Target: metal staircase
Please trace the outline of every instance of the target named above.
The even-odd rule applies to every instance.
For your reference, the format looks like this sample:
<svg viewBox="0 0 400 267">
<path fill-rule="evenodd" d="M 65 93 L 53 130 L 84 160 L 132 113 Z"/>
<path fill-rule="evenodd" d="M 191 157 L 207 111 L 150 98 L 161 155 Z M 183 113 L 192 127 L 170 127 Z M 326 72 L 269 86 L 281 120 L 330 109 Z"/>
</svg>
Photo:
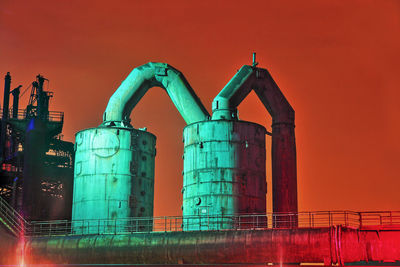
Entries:
<svg viewBox="0 0 400 267">
<path fill-rule="evenodd" d="M 13 235 L 17 236 L 17 237 L 25 232 L 27 224 L 28 224 L 24 218 L 0 196 L 0 224 L 3 224 Z"/>
</svg>

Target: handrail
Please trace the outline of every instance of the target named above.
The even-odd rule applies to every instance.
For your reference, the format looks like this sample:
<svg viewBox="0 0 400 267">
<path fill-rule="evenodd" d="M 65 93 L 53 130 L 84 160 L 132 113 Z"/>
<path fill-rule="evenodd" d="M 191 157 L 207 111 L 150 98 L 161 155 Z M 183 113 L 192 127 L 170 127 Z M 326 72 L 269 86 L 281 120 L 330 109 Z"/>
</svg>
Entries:
<svg viewBox="0 0 400 267">
<path fill-rule="evenodd" d="M 14 235 L 18 236 L 21 232 L 24 233 L 28 224 L 28 222 L 12 207 L 0 196 L 0 220 Z"/>
<path fill-rule="evenodd" d="M 98 219 L 69 221 L 71 220 L 39 221 L 28 222 L 0 196 L 0 220 L 16 237 L 22 233 L 27 236 L 49 236 L 72 235 L 101 234 L 122 234 L 140 232 L 162 232 L 191 231 L 195 230 L 206 231 L 211 230 L 270 229 L 281 228 L 283 224 L 288 228 L 309 228 L 328 227 L 340 225 L 358 229 L 367 229 L 373 227 L 377 228 L 384 227 L 400 227 L 400 211 L 368 211 L 364 212 L 344 211 L 316 211 L 292 213 L 243 214 L 241 215 L 218 215 L 184 216 L 140 217 L 122 218 L 114 220 Z"/>
<path fill-rule="evenodd" d="M 361 229 L 366 226 L 400 226 L 400 211 L 365 212 L 343 211 L 313 211 L 311 212 L 255 214 L 231 215 L 177 216 L 120 218 L 115 220 L 96 219 L 88 220 L 79 220 L 71 221 L 67 220 L 51 221 L 39 221 L 31 222 L 26 229 L 26 235 L 31 236 L 49 236 L 72 235 L 105 234 L 122 234 L 142 232 L 169 232 L 192 231 L 227 230 L 253 230 L 273 229 L 277 228 L 282 229 L 282 224 L 289 228 L 313 228 L 337 226 L 340 225 L 357 229 Z"/>
<path fill-rule="evenodd" d="M 63 122 L 64 118 L 64 112 L 58 111 L 49 111 L 47 116 L 46 117 L 47 120 L 53 122 Z M 32 117 L 27 116 L 27 110 L 25 109 L 18 109 L 17 116 L 16 118 L 13 118 L 11 114 L 12 114 L 12 109 L 10 109 L 9 112 L 9 119 L 26 120 L 31 118 Z M 0 120 L 4 111 L 0 110 Z"/>
</svg>

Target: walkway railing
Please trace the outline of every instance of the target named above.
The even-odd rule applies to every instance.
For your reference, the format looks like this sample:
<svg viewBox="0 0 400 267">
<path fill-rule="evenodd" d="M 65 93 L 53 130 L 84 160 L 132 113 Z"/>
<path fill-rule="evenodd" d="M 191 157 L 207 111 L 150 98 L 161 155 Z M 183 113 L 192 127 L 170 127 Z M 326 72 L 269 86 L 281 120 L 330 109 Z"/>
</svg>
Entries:
<svg viewBox="0 0 400 267">
<path fill-rule="evenodd" d="M 30 116 L 32 115 L 27 114 L 27 110 L 25 109 L 18 109 L 18 111 L 15 118 L 13 116 L 13 111 L 14 110 L 10 109 L 8 115 L 8 117 L 11 119 L 24 120 L 30 119 Z M 47 114 L 46 119 L 52 122 L 63 122 L 64 118 L 64 112 L 56 111 L 49 111 L 48 116 Z M 3 113 L 2 109 L 1 111 L 0 109 L 0 118 L 2 117 Z"/>
<path fill-rule="evenodd" d="M 76 235 L 103 234 L 124 234 L 142 232 L 167 232 L 190 231 L 231 230 L 238 230 L 286 228 L 307 228 L 328 227 L 336 225 L 340 225 L 355 228 L 361 228 L 371 226 L 400 226 L 400 211 L 390 212 L 364 212 L 342 211 L 321 211 L 317 212 L 307 212 L 274 214 L 258 215 L 253 214 L 234 216 L 223 215 L 215 216 L 174 216 L 143 218 L 131 218 L 111 220 L 44 221 L 31 222 L 26 230 L 26 235 L 37 236 Z"/>
<path fill-rule="evenodd" d="M 4 226 L 8 228 L 13 234 L 17 236 L 25 232 L 25 229 L 28 224 L 20 214 L 12 207 L 0 196 L 0 222 L 4 224 Z"/>
<path fill-rule="evenodd" d="M 367 228 L 371 226 L 378 226 L 387 227 L 389 228 L 393 226 L 400 226 L 400 211 L 385 211 L 383 212 L 360 212 L 360 228 Z"/>
</svg>

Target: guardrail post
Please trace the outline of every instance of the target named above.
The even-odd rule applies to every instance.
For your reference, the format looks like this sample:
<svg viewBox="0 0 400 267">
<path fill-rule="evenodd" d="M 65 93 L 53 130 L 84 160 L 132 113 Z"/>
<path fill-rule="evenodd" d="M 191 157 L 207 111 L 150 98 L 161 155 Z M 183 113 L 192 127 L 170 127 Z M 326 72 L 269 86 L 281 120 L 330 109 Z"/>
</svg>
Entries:
<svg viewBox="0 0 400 267">
<path fill-rule="evenodd" d="M 259 228 L 259 224 L 258 215 L 255 216 L 257 216 L 256 219 L 256 228 Z"/>
<path fill-rule="evenodd" d="M 312 226 L 310 227 L 314 227 L 314 215 L 315 214 L 311 213 L 311 218 Z"/>
<path fill-rule="evenodd" d="M 293 214 L 289 214 L 289 228 L 295 228 L 293 227 L 294 223 L 292 222 L 294 215 Z"/>
<path fill-rule="evenodd" d="M 331 225 L 331 213 L 332 212 L 328 211 L 329 222 L 328 227 L 332 226 Z"/>
</svg>

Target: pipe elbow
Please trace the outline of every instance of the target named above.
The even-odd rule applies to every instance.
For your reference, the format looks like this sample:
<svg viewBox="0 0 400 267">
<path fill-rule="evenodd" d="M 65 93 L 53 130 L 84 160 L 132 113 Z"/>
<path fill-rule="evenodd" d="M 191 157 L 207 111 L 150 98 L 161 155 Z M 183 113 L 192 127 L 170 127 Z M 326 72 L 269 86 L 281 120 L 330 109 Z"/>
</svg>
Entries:
<svg viewBox="0 0 400 267">
<path fill-rule="evenodd" d="M 249 81 L 251 81 L 252 74 L 254 73 L 254 69 L 251 66 L 245 65 L 240 68 L 240 69 L 228 83 L 214 99 L 212 103 L 212 109 L 213 113 L 212 118 L 214 120 L 227 119 L 225 120 L 237 119 L 237 107 L 252 89 L 248 84 Z"/>
<path fill-rule="evenodd" d="M 142 66 L 133 69 L 127 77 L 121 84 L 110 98 L 105 111 L 103 115 L 103 125 L 112 124 L 116 124 L 129 125 L 130 121 L 129 118 L 129 114 L 127 114 L 127 109 L 133 103 L 130 103 L 135 96 L 141 93 L 142 90 L 140 90 L 146 82 L 154 76 L 154 69 L 150 67 L 149 63 Z"/>
<path fill-rule="evenodd" d="M 236 108 L 231 108 L 229 99 L 219 95 L 217 95 L 214 99 L 212 103 L 212 120 L 229 120 L 237 116 L 237 112 Z"/>
<path fill-rule="evenodd" d="M 103 121 L 102 125 L 109 126 L 119 125 L 124 126 L 130 126 L 130 113 L 146 92 L 152 87 L 157 86 L 165 89 L 178 110 L 184 119 L 188 124 L 199 121 L 206 120 L 209 115 L 199 99 L 182 74 L 182 73 L 171 66 L 165 63 L 150 62 L 134 69 L 122 83 L 111 97 L 103 115 Z"/>
</svg>

